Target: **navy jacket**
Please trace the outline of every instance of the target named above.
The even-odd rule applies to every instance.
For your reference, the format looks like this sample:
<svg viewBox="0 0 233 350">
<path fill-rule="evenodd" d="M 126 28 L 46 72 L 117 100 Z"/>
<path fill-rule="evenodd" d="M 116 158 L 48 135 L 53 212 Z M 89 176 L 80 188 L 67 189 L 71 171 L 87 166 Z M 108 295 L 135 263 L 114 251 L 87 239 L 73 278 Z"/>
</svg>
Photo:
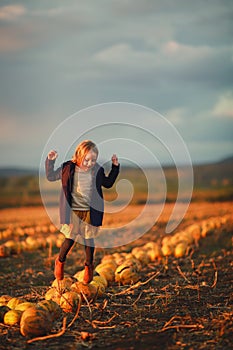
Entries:
<svg viewBox="0 0 233 350">
<path fill-rule="evenodd" d="M 70 223 L 72 199 L 71 195 L 73 187 L 73 181 L 75 169 L 75 165 L 72 161 L 68 161 L 64 163 L 58 168 L 54 171 L 54 166 L 55 160 L 49 160 L 47 157 L 45 164 L 46 176 L 49 181 L 55 181 L 61 179 L 62 185 L 60 196 L 60 224 L 68 224 Z M 92 192 L 90 206 L 90 212 L 91 224 L 94 226 L 101 226 L 103 221 L 104 205 L 102 186 L 106 188 L 112 187 L 119 173 L 120 166 L 112 164 L 112 168 L 108 176 L 105 175 L 103 167 L 102 167 L 98 163 L 92 168 L 93 174 L 92 179 Z"/>
</svg>

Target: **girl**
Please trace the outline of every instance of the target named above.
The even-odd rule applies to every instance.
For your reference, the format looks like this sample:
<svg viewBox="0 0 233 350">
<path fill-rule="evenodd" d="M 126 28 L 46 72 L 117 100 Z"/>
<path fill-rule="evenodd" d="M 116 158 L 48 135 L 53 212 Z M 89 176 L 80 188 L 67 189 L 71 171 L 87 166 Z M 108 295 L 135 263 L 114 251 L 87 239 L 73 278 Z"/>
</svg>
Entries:
<svg viewBox="0 0 233 350">
<path fill-rule="evenodd" d="M 46 176 L 49 181 L 55 181 L 61 179 L 62 187 L 60 197 L 60 212 L 61 232 L 65 235 L 65 239 L 60 249 L 59 255 L 55 261 L 54 276 L 59 280 L 64 279 L 64 266 L 67 255 L 73 245 L 79 233 L 83 237 L 86 257 L 84 271 L 85 269 L 83 282 L 86 284 L 92 282 L 94 267 L 93 263 L 94 249 L 94 238 L 98 231 L 98 227 L 102 225 L 104 206 L 102 186 L 108 188 L 112 187 L 118 175 L 120 166 L 116 155 L 112 155 L 112 167 L 110 173 L 106 176 L 103 168 L 97 163 L 98 151 L 96 144 L 89 140 L 85 140 L 78 145 L 73 156 L 72 160 L 63 163 L 58 169 L 54 170 L 54 164 L 58 155 L 56 151 L 50 151 L 47 157 L 45 165 L 46 171 Z"/>
</svg>

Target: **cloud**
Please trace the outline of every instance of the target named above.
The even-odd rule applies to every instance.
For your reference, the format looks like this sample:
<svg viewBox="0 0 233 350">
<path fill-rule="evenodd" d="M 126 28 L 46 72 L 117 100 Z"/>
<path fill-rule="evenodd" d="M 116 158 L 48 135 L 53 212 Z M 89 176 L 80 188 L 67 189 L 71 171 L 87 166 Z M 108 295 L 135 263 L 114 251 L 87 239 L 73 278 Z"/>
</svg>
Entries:
<svg viewBox="0 0 233 350">
<path fill-rule="evenodd" d="M 1 27 L 0 30 L 0 53 L 12 53 L 20 51 L 24 49 L 29 45 L 26 34 L 25 30 L 18 28 L 18 30 L 15 30 L 15 28 L 9 28 Z"/>
<path fill-rule="evenodd" d="M 183 123 L 185 119 L 187 119 L 188 116 L 190 112 L 185 108 L 183 107 L 176 107 L 178 108 L 173 108 L 166 111 L 164 114 L 169 121 L 173 124 L 177 126 Z"/>
<path fill-rule="evenodd" d="M 150 107 L 160 112 L 179 128 L 186 141 L 196 141 L 202 143 L 205 139 L 216 140 L 216 149 L 219 142 L 229 137 L 232 130 L 232 92 L 233 80 L 232 41 L 233 31 L 232 20 L 233 2 L 229 0 L 214 0 L 205 4 L 199 0 L 194 2 L 162 0 L 152 1 L 129 0 L 114 2 L 102 0 L 102 7 L 96 2 L 79 2 L 71 0 L 67 3 L 61 0 L 35 1 L 20 0 L 13 5 L 0 7 L 0 53 L 4 53 L 0 58 L 1 77 L 0 100 L 1 106 L 11 109 L 11 118 L 6 114 L 7 122 L 1 132 L 2 144 L 7 144 L 7 130 L 12 130 L 14 136 L 18 137 L 21 144 L 41 142 L 41 135 L 45 137 L 47 128 L 55 127 L 61 120 L 78 109 L 103 102 L 116 101 L 123 101 L 135 103 Z M 17 135 L 17 127 L 34 136 L 30 138 Z M 37 120 L 42 124 L 40 130 Z M 3 1 L 8 4 L 13 1 Z"/>
<path fill-rule="evenodd" d="M 213 115 L 219 117 L 233 118 L 233 91 L 229 91 L 224 94 L 220 96 L 216 104 L 213 109 Z"/>
<path fill-rule="evenodd" d="M 116 81 L 123 76 L 126 82 L 133 82 L 137 81 L 141 84 L 145 83 L 149 84 L 152 82 L 159 82 L 163 85 L 168 83 L 170 87 L 174 85 L 177 90 L 177 84 L 180 83 L 180 88 L 184 90 L 186 84 L 205 86 L 211 85 L 211 89 L 216 84 L 219 86 L 233 83 L 232 47 L 224 46 L 221 50 L 215 47 L 211 47 L 207 45 L 185 45 L 176 41 L 172 40 L 164 43 L 156 48 L 139 48 L 129 42 L 120 42 L 104 48 L 93 55 L 92 59 L 92 63 L 97 69 L 102 71 L 102 76 L 109 79 L 116 79 Z"/>
<path fill-rule="evenodd" d="M 21 5 L 7 5 L 9 6 L 4 6 L 0 7 L 0 20 L 9 21 L 13 21 L 25 14 L 26 14 L 27 11 L 25 7 Z"/>
</svg>

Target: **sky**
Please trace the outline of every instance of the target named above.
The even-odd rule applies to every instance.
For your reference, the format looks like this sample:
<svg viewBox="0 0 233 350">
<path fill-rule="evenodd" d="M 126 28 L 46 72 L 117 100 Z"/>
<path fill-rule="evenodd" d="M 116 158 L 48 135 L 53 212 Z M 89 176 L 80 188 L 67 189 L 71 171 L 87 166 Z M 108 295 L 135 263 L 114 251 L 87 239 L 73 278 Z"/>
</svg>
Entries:
<svg viewBox="0 0 233 350">
<path fill-rule="evenodd" d="M 112 0 L 87 1 L 73 0 L 4 1 L 0 0 L 0 150 L 0 166 L 38 167 L 46 144 L 56 128 L 77 112 L 92 106 L 112 102 L 120 102 L 134 104 L 156 111 L 175 127 L 185 142 L 193 163 L 213 162 L 232 155 L 233 151 L 233 0 L 153 0 Z M 124 157 L 124 147 L 119 141 L 116 151 L 120 157 Z M 106 158 L 112 156 L 106 152 Z"/>
</svg>

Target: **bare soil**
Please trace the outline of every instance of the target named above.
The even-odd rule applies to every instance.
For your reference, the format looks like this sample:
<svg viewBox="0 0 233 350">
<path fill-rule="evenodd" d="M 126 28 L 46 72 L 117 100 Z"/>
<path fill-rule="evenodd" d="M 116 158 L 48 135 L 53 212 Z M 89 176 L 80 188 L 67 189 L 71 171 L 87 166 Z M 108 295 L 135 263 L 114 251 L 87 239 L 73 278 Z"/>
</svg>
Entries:
<svg viewBox="0 0 233 350">
<path fill-rule="evenodd" d="M 97 299 L 89 305 L 83 303 L 78 318 L 74 323 L 62 336 L 28 344 L 26 338 L 21 335 L 18 326 L 11 327 L 0 323 L 0 349 L 64 349 L 68 350 L 75 349 L 162 349 L 174 350 L 181 349 L 232 349 L 233 329 L 233 262 L 232 239 L 233 226 L 228 224 L 216 230 L 210 235 L 200 240 L 198 246 L 193 247 L 185 258 L 177 259 L 171 256 L 149 264 L 140 270 L 140 283 L 134 286 L 120 286 L 114 283 L 108 287 L 104 296 Z M 0 295 L 6 294 L 23 297 L 29 301 L 41 301 L 53 280 L 53 262 L 59 248 L 53 247 L 52 255 L 48 248 L 30 252 L 25 252 L 0 259 Z M 187 213 L 179 228 L 182 229 L 194 222 L 199 222 L 207 218 L 232 213 L 232 203 L 203 203 L 191 204 Z M 97 249 L 95 259 L 98 264 L 104 254 L 110 254 L 119 251 L 129 251 L 134 247 L 163 237 L 167 218 L 172 209 L 172 205 L 167 205 L 164 212 L 154 227 L 142 237 L 128 245 L 114 249 Z M 20 223 L 28 215 L 34 213 L 40 222 L 46 219 L 42 208 L 27 209 L 1 211 L 1 226 L 8 221 L 12 223 L 13 218 Z M 84 255 L 83 248 L 77 244 L 67 258 L 66 269 L 67 274 L 72 275 L 83 268 Z M 60 332 L 64 315 L 54 323 L 53 333 Z M 67 314 L 67 325 L 73 318 L 74 314 Z"/>
</svg>

